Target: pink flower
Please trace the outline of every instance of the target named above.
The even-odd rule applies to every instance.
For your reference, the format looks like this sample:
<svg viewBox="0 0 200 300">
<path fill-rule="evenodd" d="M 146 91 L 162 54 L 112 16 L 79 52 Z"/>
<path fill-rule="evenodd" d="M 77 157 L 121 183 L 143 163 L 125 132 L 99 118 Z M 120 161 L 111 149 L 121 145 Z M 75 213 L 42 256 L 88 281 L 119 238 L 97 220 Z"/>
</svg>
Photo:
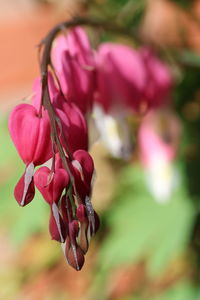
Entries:
<svg viewBox="0 0 200 300">
<path fill-rule="evenodd" d="M 80 149 L 73 153 L 73 157 L 74 159 L 72 162 L 73 167 L 77 170 L 81 178 L 82 176 L 84 181 L 91 182 L 94 171 L 94 163 L 92 158 L 88 152 L 83 150 L 80 150 Z"/>
<path fill-rule="evenodd" d="M 17 184 L 15 188 L 14 194 L 17 201 L 21 206 L 28 204 L 34 197 L 35 192 L 33 180 L 34 167 L 43 163 L 50 159 L 52 155 L 52 148 L 50 134 L 50 123 L 48 115 L 46 111 L 42 111 L 41 115 L 39 115 L 36 109 L 32 105 L 26 104 L 21 104 L 16 107 L 12 112 L 9 119 L 9 129 L 11 137 L 17 149 L 20 156 L 26 165 L 25 171 L 23 175 Z"/>
<path fill-rule="evenodd" d="M 81 112 L 78 108 L 74 103 L 65 102 L 61 107 L 61 109 L 57 108 L 56 111 L 57 114 L 60 119 L 61 123 L 60 124 L 62 129 L 61 130 L 61 140 L 63 145 L 65 149 L 69 148 L 70 152 L 72 153 L 77 150 L 80 149 L 88 150 L 88 131 L 86 122 Z"/>
<path fill-rule="evenodd" d="M 60 36 L 56 39 L 54 48 L 52 50 L 52 60 L 57 76 L 59 80 L 62 91 L 64 94 L 66 99 L 76 104 L 85 115 L 87 111 L 91 109 L 93 99 L 94 83 L 94 65 L 93 56 L 89 41 L 87 36 L 84 30 L 80 27 L 76 27 L 70 31 L 68 35 L 64 36 Z"/>
<path fill-rule="evenodd" d="M 42 167 L 37 170 L 34 176 L 34 181 L 36 186 L 41 193 L 46 202 L 50 205 L 51 211 L 49 225 L 49 229 L 52 239 L 56 240 L 60 242 L 65 242 L 66 228 L 64 222 L 61 215 L 59 211 L 58 204 L 60 200 L 63 190 L 68 187 L 69 181 L 69 177 L 67 173 L 64 169 L 56 169 L 53 174 L 48 167 Z"/>
<path fill-rule="evenodd" d="M 162 62 L 156 56 L 150 49 L 144 48 L 137 50 L 121 44 L 106 43 L 101 44 L 96 54 L 97 82 L 97 88 L 95 101 L 101 105 L 106 113 L 118 110 L 131 110 L 135 112 L 143 113 L 152 108 L 157 107 L 166 102 L 168 96 L 172 86 L 172 79 L 169 68 Z"/>
<path fill-rule="evenodd" d="M 38 169 L 34 175 L 34 181 L 36 186 L 41 193 L 43 197 L 50 205 L 54 203 L 56 203 L 57 204 L 60 199 L 62 193 L 65 187 L 66 189 L 69 183 L 69 176 L 65 170 L 63 169 L 57 169 L 56 168 L 55 173 L 52 173 L 50 169 L 47 167 L 42 167 Z"/>
<path fill-rule="evenodd" d="M 143 92 L 145 88 L 146 84 L 146 75 L 144 63 L 142 58 L 138 51 L 134 50 L 127 46 L 119 44 L 105 43 L 101 44 L 96 54 L 97 82 L 97 87 L 96 100 L 104 109 L 107 113 L 113 109 L 127 109 L 127 107 L 133 110 L 139 110 L 141 103 L 143 99 Z"/>
<path fill-rule="evenodd" d="M 82 149 L 87 150 L 88 148 L 88 131 L 86 121 L 82 113 L 76 105 L 67 101 L 57 87 L 50 72 L 48 75 L 48 86 L 49 88 L 51 101 L 55 112 L 59 118 L 57 124 L 59 128 L 61 141 L 65 149 L 65 150 L 69 149 L 72 153 L 78 149 Z M 32 103 L 39 112 L 40 107 L 41 97 L 41 82 L 40 78 L 37 78 L 34 83 L 33 89 L 34 95 L 32 99 Z"/>
<path fill-rule="evenodd" d="M 67 41 L 67 47 L 69 52 L 72 57 L 76 58 L 83 67 L 93 67 L 94 65 L 94 59 L 92 50 L 90 44 L 87 34 L 84 30 L 84 29 L 78 26 L 73 28 L 65 38 Z M 63 45 L 66 50 L 66 43 Z"/>
<path fill-rule="evenodd" d="M 12 112 L 9 119 L 9 129 L 11 137 L 20 156 L 26 165 L 32 163 L 36 166 L 41 164 L 47 161 L 52 155 L 52 149 L 50 135 L 50 124 L 48 115 L 46 111 L 43 111 L 41 117 L 37 111 L 32 105 L 26 104 L 21 104 L 17 106 Z"/>
<path fill-rule="evenodd" d="M 79 196 L 84 203 L 85 203 L 85 199 L 86 197 L 90 197 L 92 188 L 92 178 L 94 174 L 94 165 L 93 160 L 89 153 L 83 150 L 79 150 L 75 152 L 74 151 L 73 156 L 74 160 L 72 162 L 71 167 L 75 180 L 75 186 Z"/>
</svg>

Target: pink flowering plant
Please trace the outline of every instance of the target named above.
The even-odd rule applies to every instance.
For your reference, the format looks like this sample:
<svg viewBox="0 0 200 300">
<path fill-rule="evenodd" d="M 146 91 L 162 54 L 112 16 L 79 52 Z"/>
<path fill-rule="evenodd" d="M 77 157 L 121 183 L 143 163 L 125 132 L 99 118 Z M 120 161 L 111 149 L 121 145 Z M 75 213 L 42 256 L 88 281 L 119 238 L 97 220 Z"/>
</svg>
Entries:
<svg viewBox="0 0 200 300">
<path fill-rule="evenodd" d="M 122 131 L 126 138 L 118 136 L 118 132 L 114 132 L 116 137 L 110 136 L 106 126 L 108 119 L 115 123 L 120 121 L 122 128 L 129 114 L 142 115 L 148 111 L 164 105 L 168 102 L 172 83 L 171 75 L 168 67 L 158 59 L 155 53 L 147 48 L 135 49 L 118 43 L 102 43 L 97 50 L 92 49 L 87 35 L 83 28 L 76 25 L 84 25 L 88 22 L 83 19 L 75 19 L 57 26 L 44 38 L 40 45 L 40 62 L 41 76 L 34 81 L 32 100 L 31 104 L 18 104 L 11 113 L 9 120 L 9 131 L 14 144 L 25 165 L 25 170 L 15 187 L 14 195 L 20 206 L 26 206 L 33 200 L 35 193 L 35 186 L 39 191 L 50 208 L 49 229 L 51 238 L 61 243 L 67 261 L 75 270 L 80 270 L 84 263 L 84 257 L 88 250 L 90 239 L 96 234 L 100 223 L 99 218 L 92 205 L 92 191 L 95 171 L 94 162 L 88 151 L 88 120 L 97 107 L 101 112 L 100 119 L 97 120 L 97 128 L 109 144 L 115 141 L 115 146 L 121 149 L 111 152 L 115 157 L 130 158 L 132 149 L 126 129 Z M 91 25 L 96 27 L 102 25 L 90 20 Z M 61 29 L 65 28 L 71 27 L 67 34 Z"/>
</svg>

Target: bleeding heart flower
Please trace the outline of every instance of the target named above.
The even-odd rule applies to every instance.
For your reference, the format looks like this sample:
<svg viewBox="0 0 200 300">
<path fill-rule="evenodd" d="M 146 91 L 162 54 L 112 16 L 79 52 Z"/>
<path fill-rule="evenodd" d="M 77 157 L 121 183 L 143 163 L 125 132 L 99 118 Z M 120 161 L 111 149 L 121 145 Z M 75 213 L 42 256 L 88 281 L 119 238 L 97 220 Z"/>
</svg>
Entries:
<svg viewBox="0 0 200 300">
<path fill-rule="evenodd" d="M 34 167 L 43 163 L 47 161 L 52 155 L 52 148 L 50 134 L 50 125 L 49 118 L 47 112 L 42 111 L 40 116 L 37 111 L 32 105 L 26 104 L 21 104 L 16 107 L 12 112 L 9 119 L 9 129 L 11 137 L 20 156 L 26 165 L 26 169 L 24 174 L 19 181 L 15 188 L 14 194 L 17 201 L 22 207 L 27 204 L 34 198 L 34 185 L 33 181 Z"/>
<path fill-rule="evenodd" d="M 94 173 L 94 165 L 93 160 L 89 153 L 87 151 L 81 150 L 77 150 L 77 151 L 73 153 L 73 158 L 74 158 L 71 164 L 72 173 L 73 173 L 75 180 L 76 191 L 77 191 L 79 196 L 82 200 L 84 203 L 86 196 L 90 198 L 92 187 L 92 180 Z"/>
<path fill-rule="evenodd" d="M 77 243 L 77 239 L 79 232 L 79 226 L 78 221 L 74 220 L 73 221 L 69 223 L 69 235 L 66 239 L 66 241 L 63 247 L 64 253 L 68 263 L 75 269 L 78 271 L 81 270 L 82 267 L 84 263 L 84 253 L 83 251 Z"/>
<path fill-rule="evenodd" d="M 138 51 L 134 50 L 127 46 L 119 44 L 104 43 L 100 45 L 100 46 L 96 54 L 97 82 L 97 86 L 96 101 L 103 107 L 106 112 L 119 108 L 121 109 L 125 109 L 129 108 L 135 111 L 139 110 L 143 100 L 143 91 L 147 83 L 146 79 L 146 75 L 144 63 Z"/>
<path fill-rule="evenodd" d="M 94 61 L 93 52 L 90 45 L 90 42 L 86 33 L 84 29 L 79 26 L 75 26 L 69 33 L 65 38 L 65 41 L 63 45 L 66 50 L 66 40 L 67 42 L 67 48 L 70 53 L 70 55 L 78 60 L 81 65 L 86 67 L 90 67 L 94 66 Z"/>
<path fill-rule="evenodd" d="M 60 135 L 63 147 L 65 148 L 65 150 L 69 149 L 71 153 L 79 149 L 82 149 L 87 150 L 88 148 L 88 132 L 86 122 L 81 112 L 76 106 L 74 103 L 65 102 L 65 104 L 63 101 L 62 110 L 57 108 L 56 112 L 60 120 L 60 127 L 62 128 L 61 131 Z"/>
<path fill-rule="evenodd" d="M 35 185 L 41 193 L 43 197 L 50 205 L 51 211 L 49 223 L 49 231 L 51 235 L 52 239 L 56 240 L 62 243 L 66 242 L 65 241 L 66 233 L 67 228 L 66 227 L 63 219 L 59 211 L 58 204 L 59 201 L 64 188 L 67 188 L 69 181 L 69 177 L 67 173 L 64 169 L 56 169 L 55 173 L 52 173 L 48 167 L 42 167 L 37 170 L 34 176 Z"/>
<path fill-rule="evenodd" d="M 66 234 L 66 228 L 62 218 L 59 212 L 57 205 L 54 202 L 51 206 L 51 210 L 49 224 L 49 231 L 52 238 L 52 239 L 57 241 L 63 243 L 65 242 Z"/>
<path fill-rule="evenodd" d="M 32 163 L 36 166 L 41 164 L 47 161 L 52 155 L 52 148 L 50 134 L 50 124 L 48 115 L 46 111 L 43 111 L 41 115 L 39 115 L 36 109 L 32 105 L 26 104 L 21 104 L 17 106 L 12 112 L 9 119 L 9 129 L 11 137 L 20 156 L 26 165 Z"/>
<path fill-rule="evenodd" d="M 48 84 L 50 95 L 52 105 L 57 116 L 57 123 L 60 134 L 59 134 L 62 144 L 67 152 L 67 148 L 72 153 L 78 149 L 82 149 L 87 150 L 88 148 L 88 131 L 86 121 L 82 113 L 76 105 L 66 100 L 63 95 L 58 89 L 54 80 L 50 72 L 48 74 Z M 32 103 L 37 110 L 39 111 L 41 99 L 41 81 L 39 77 L 35 81 L 33 89 L 34 95 L 32 99 Z"/>
<path fill-rule="evenodd" d="M 56 71 L 57 76 L 59 80 L 62 91 L 66 99 L 76 104 L 85 115 L 91 108 L 93 100 L 94 84 L 94 62 L 91 48 L 86 34 L 82 28 L 78 27 L 69 32 L 68 36 L 60 36 L 56 39 L 55 44 L 52 50 L 52 59 L 53 65 Z"/>
<path fill-rule="evenodd" d="M 73 167 L 78 170 L 79 173 L 83 180 L 88 181 L 86 182 L 91 182 L 94 171 L 94 163 L 92 158 L 88 152 L 83 150 L 78 150 L 74 152 L 73 155 L 74 160 L 72 162 Z"/>
<path fill-rule="evenodd" d="M 68 186 L 69 182 L 69 176 L 65 170 L 63 169 L 56 169 L 55 173 L 52 173 L 50 169 L 47 167 L 40 167 L 36 172 L 34 176 L 34 181 L 36 186 L 41 193 L 44 198 L 50 205 L 54 203 L 58 203 L 59 200 L 64 189 Z"/>
</svg>

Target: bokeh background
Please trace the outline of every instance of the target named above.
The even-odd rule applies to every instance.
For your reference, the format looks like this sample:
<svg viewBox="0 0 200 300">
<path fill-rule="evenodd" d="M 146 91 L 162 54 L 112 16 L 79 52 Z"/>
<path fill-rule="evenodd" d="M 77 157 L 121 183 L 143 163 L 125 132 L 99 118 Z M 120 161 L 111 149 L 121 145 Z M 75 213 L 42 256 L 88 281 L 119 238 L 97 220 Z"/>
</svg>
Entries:
<svg viewBox="0 0 200 300">
<path fill-rule="evenodd" d="M 61 1 L 17 0 L 0 0 L 0 134 L 1 138 L 0 155 L 0 299 L 15 300 L 94 300 L 143 300 L 147 299 L 158 300 L 196 300 L 200 298 L 200 179 L 200 0 L 65 0 Z M 91 149 L 97 172 L 97 179 L 94 189 L 93 204 L 101 219 L 101 227 L 98 234 L 92 242 L 86 258 L 86 264 L 81 272 L 77 272 L 67 265 L 63 257 L 59 244 L 51 240 L 48 231 L 48 208 L 39 194 L 33 202 L 22 210 L 13 198 L 13 189 L 24 167 L 17 154 L 8 134 L 7 121 L 10 110 L 17 104 L 30 97 L 32 82 L 39 72 L 37 50 L 38 43 L 52 27 L 61 21 L 76 15 L 100 17 L 133 30 L 142 45 L 150 45 L 157 50 L 161 58 L 167 61 L 173 73 L 174 85 L 170 108 L 167 119 L 172 120 L 176 115 L 181 133 L 177 138 L 178 149 L 175 161 L 154 175 L 154 181 L 158 180 L 159 191 L 152 188 L 148 173 L 139 160 L 140 153 L 136 142 L 131 161 L 127 162 L 112 158 L 101 142 L 95 143 Z M 89 29 L 92 42 L 95 46 L 101 41 L 113 40 L 134 46 L 139 41 L 114 33 Z M 131 123 L 133 135 L 137 135 L 137 130 L 144 121 L 141 117 L 133 116 Z M 167 198 L 162 192 L 165 188 L 167 192 Z"/>
</svg>

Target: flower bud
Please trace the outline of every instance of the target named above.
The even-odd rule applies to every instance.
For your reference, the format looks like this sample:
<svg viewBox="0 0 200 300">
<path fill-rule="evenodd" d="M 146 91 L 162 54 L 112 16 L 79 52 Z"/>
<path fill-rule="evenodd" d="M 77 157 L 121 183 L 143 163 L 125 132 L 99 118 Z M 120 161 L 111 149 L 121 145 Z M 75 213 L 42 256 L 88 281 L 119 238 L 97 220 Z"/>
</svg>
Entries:
<svg viewBox="0 0 200 300">
<path fill-rule="evenodd" d="M 15 187 L 14 192 L 15 199 L 16 199 L 20 206 L 24 206 L 31 202 L 33 199 L 35 194 L 35 190 L 33 178 L 34 165 L 32 164 L 30 164 L 26 169 L 24 173 L 20 179 Z"/>
<path fill-rule="evenodd" d="M 78 193 L 79 196 L 81 197 L 82 201 L 85 201 L 85 197 L 90 195 L 92 188 L 92 180 L 94 172 L 94 165 L 93 160 L 89 153 L 83 150 L 79 150 L 73 153 L 73 155 L 74 160 L 72 162 L 72 170 L 75 180 L 76 189 Z"/>
<path fill-rule="evenodd" d="M 81 270 L 82 267 L 84 263 L 84 254 L 82 250 L 78 245 L 76 239 L 78 235 L 79 231 L 79 225 L 77 221 L 75 220 L 69 223 L 69 237 L 67 237 L 65 246 L 64 250 L 65 256 L 68 262 L 72 267 L 78 271 Z"/>
<path fill-rule="evenodd" d="M 77 209 L 76 215 L 77 213 L 77 218 L 80 222 L 80 227 L 79 240 L 79 244 L 85 255 L 86 251 L 87 252 L 89 244 L 87 234 L 89 222 L 88 219 L 86 208 L 82 203 Z"/>
<path fill-rule="evenodd" d="M 66 253 L 66 257 L 67 261 L 71 267 L 72 266 L 76 271 L 80 271 L 81 270 L 85 260 L 83 251 L 82 250 L 79 246 L 75 247 L 70 247 L 68 251 Z"/>
<path fill-rule="evenodd" d="M 51 207 L 51 211 L 49 223 L 49 231 L 51 235 L 52 239 L 62 243 L 64 243 L 66 235 L 66 229 L 64 223 L 60 214 L 58 210 L 58 208 L 54 202 L 53 205 Z"/>
</svg>

